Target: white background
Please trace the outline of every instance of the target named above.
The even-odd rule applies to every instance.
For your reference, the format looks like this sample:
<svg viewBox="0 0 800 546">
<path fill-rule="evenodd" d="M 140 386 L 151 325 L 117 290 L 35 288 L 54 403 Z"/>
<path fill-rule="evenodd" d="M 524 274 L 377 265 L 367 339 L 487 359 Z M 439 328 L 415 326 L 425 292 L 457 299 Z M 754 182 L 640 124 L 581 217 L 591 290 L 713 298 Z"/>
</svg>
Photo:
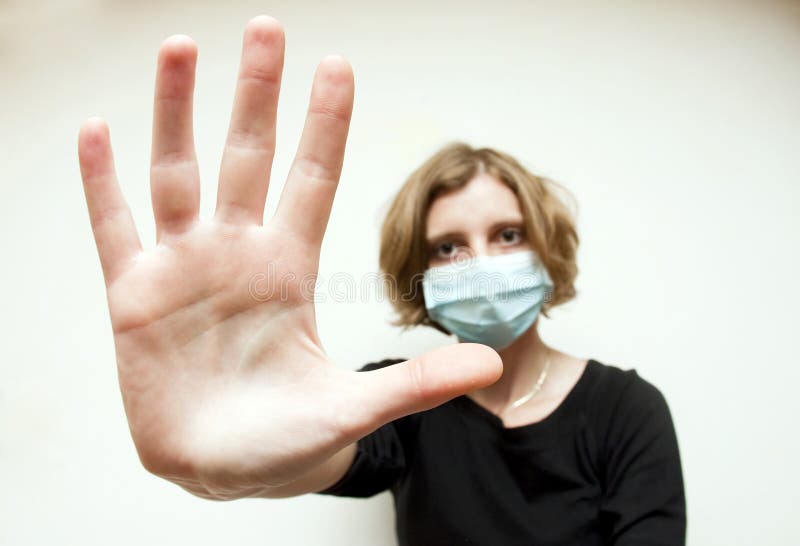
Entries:
<svg viewBox="0 0 800 546">
<path fill-rule="evenodd" d="M 579 297 L 540 322 L 543 338 L 563 351 L 636 370 L 665 393 L 676 423 L 685 474 L 691 546 L 800 544 L 798 516 L 798 336 L 800 219 L 800 1 L 402 2 L 392 9 L 373 2 L 257 2 L 27 1 L 0 2 L 0 163 L 3 311 L 0 322 L 0 544 L 188 544 L 373 545 L 394 544 L 393 511 L 388 493 L 366 501 L 314 496 L 283 500 L 204 501 L 146 472 L 138 462 L 123 413 L 101 273 L 85 209 L 76 155 L 77 130 L 83 119 L 98 114 L 110 123 L 119 176 L 143 239 L 151 246 L 154 234 L 147 186 L 155 54 L 165 36 L 189 33 L 199 45 L 195 131 L 203 183 L 203 215 L 212 213 L 220 153 L 227 127 L 244 25 L 254 14 L 270 13 L 286 26 L 287 54 L 280 105 L 278 149 L 267 214 L 274 208 L 303 124 L 313 70 L 325 53 L 342 53 L 355 68 L 356 101 L 343 176 L 322 252 L 322 279 L 340 271 L 359 277 L 377 270 L 378 228 L 388 202 L 410 171 L 441 145 L 456 138 L 509 151 L 535 172 L 560 180 L 576 195 L 580 206 Z M 401 332 L 389 325 L 389 305 L 373 301 L 326 302 L 318 306 L 319 329 L 327 351 L 341 366 L 353 368 L 386 357 L 414 355 L 450 340 L 431 331 Z"/>
</svg>

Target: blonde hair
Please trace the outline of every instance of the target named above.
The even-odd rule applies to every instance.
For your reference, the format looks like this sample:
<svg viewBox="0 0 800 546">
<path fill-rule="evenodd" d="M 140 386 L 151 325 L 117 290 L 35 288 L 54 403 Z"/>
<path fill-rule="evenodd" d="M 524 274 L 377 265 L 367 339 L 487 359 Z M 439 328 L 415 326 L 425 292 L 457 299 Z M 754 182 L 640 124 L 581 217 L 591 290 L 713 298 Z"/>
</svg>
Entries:
<svg viewBox="0 0 800 546">
<path fill-rule="evenodd" d="M 382 226 L 380 246 L 380 265 L 392 305 L 397 313 L 395 324 L 407 327 L 423 324 L 445 331 L 428 317 L 421 286 L 422 276 L 428 265 L 428 250 L 426 242 L 426 219 L 431 204 L 440 194 L 461 188 L 478 174 L 485 172 L 506 184 L 517 196 L 523 216 L 528 243 L 541 259 L 554 283 L 554 287 L 541 312 L 545 317 L 550 309 L 574 298 L 576 294 L 574 282 L 578 272 L 576 254 L 579 241 L 573 213 L 555 192 L 559 191 L 573 203 L 573 209 L 577 212 L 574 196 L 558 183 L 531 173 L 510 155 L 490 148 L 473 148 L 464 143 L 455 142 L 439 150 L 410 175 L 393 201 Z"/>
</svg>

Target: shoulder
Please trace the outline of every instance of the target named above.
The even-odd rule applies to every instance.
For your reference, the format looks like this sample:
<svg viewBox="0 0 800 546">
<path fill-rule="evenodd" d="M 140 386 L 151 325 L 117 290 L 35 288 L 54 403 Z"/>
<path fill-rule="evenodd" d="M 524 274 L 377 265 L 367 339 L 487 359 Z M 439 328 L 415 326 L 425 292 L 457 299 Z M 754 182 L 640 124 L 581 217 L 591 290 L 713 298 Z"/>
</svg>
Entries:
<svg viewBox="0 0 800 546">
<path fill-rule="evenodd" d="M 660 390 L 632 369 L 624 370 L 616 366 L 594 362 L 591 369 L 593 380 L 591 387 L 595 414 L 590 410 L 585 413 L 586 419 L 593 419 L 597 452 L 594 460 L 603 491 L 601 506 L 601 517 L 607 526 L 611 542 L 628 544 L 659 536 L 669 544 L 685 544 L 686 517 L 684 487 L 680 456 L 677 439 L 667 404 Z"/>
<path fill-rule="evenodd" d="M 622 427 L 632 433 L 643 426 L 659 424 L 657 428 L 672 427 L 670 412 L 665 397 L 655 385 L 641 377 L 635 369 L 623 369 L 615 365 L 607 364 L 592 359 L 587 366 L 587 390 L 585 410 L 587 418 L 601 437 L 606 437 L 610 431 Z"/>
<path fill-rule="evenodd" d="M 615 365 L 603 363 L 591 358 L 586 369 L 588 384 L 588 398 L 592 406 L 596 409 L 604 407 L 610 410 L 618 409 L 622 407 L 643 409 L 666 404 L 663 394 L 655 385 L 640 376 L 635 369 L 623 369 Z"/>
<path fill-rule="evenodd" d="M 372 371 L 393 365 L 399 363 L 406 361 L 408 359 L 402 358 L 388 358 L 380 361 L 372 362 L 366 364 L 360 367 L 357 371 L 361 372 L 366 371 Z"/>
</svg>

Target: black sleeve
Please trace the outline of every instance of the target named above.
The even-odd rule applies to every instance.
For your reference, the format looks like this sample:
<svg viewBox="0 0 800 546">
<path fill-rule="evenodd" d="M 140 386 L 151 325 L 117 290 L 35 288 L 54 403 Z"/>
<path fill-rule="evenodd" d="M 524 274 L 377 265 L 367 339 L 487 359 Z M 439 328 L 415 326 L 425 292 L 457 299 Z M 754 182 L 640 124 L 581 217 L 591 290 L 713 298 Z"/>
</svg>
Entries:
<svg viewBox="0 0 800 546">
<path fill-rule="evenodd" d="M 384 425 L 358 441 L 355 457 L 350 467 L 338 482 L 326 489 L 318 492 L 318 494 L 354 497 L 369 497 L 389 489 L 406 470 L 406 455 L 415 416 L 411 415 Z M 391 359 L 365 365 L 359 371 L 370 371 L 400 362 L 405 359 Z"/>
<path fill-rule="evenodd" d="M 686 521 L 684 487 L 677 440 L 668 404 L 659 390 L 631 370 L 623 373 L 628 379 L 611 413 L 605 436 L 601 438 L 604 484 L 604 498 L 601 508 L 601 522 L 607 532 L 608 544 L 615 546 L 683 546 L 685 542 Z"/>
</svg>

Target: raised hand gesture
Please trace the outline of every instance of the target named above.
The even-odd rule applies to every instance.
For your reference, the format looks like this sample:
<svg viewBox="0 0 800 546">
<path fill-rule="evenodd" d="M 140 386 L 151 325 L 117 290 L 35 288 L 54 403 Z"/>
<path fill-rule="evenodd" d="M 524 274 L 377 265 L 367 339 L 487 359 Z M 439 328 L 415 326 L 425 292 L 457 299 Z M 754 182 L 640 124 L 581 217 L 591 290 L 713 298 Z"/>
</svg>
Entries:
<svg viewBox="0 0 800 546">
<path fill-rule="evenodd" d="M 105 280 L 121 390 L 130 430 L 142 463 L 150 471 L 204 497 L 224 499 L 248 496 L 277 496 L 319 490 L 342 474 L 351 460 L 353 442 L 385 423 L 496 381 L 501 369 L 498 355 L 482 345 L 458 344 L 375 372 L 358 373 L 333 366 L 320 346 L 312 300 L 300 280 L 317 273 L 320 249 L 341 171 L 355 88 L 351 68 L 340 56 L 325 57 L 316 71 L 303 133 L 274 217 L 262 224 L 275 141 L 276 114 L 284 54 L 284 33 L 278 22 L 262 15 L 247 24 L 232 116 L 220 170 L 216 212 L 210 220 L 199 219 L 199 177 L 193 141 L 193 91 L 197 49 L 187 36 L 167 38 L 159 52 L 155 94 L 150 186 L 158 239 L 154 248 L 144 249 L 116 178 L 108 130 L 100 119 L 86 120 L 79 134 L 79 156 L 86 201 Z"/>
</svg>

